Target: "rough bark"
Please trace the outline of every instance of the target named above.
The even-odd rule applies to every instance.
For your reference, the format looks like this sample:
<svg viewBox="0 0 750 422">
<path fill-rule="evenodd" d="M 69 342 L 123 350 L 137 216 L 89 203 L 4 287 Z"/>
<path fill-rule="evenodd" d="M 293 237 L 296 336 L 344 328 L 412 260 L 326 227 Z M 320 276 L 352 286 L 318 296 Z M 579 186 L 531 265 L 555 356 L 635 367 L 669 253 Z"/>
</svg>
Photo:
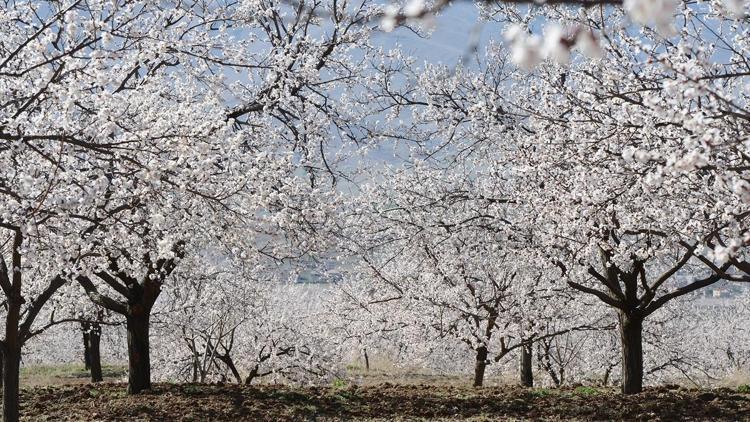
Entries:
<svg viewBox="0 0 750 422">
<path fill-rule="evenodd" d="M 612 367 L 608 367 L 605 371 L 603 378 L 602 385 L 605 387 L 609 386 L 608 385 Z"/>
<path fill-rule="evenodd" d="M 100 347 L 101 331 L 101 325 L 97 323 L 93 324 L 89 332 L 88 359 L 90 367 L 91 382 L 99 382 L 103 381 L 103 375 L 102 371 Z"/>
<path fill-rule="evenodd" d="M 473 387 L 481 387 L 483 384 L 485 371 L 487 364 L 488 351 L 485 346 L 481 346 L 476 349 L 476 360 L 474 378 Z"/>
<path fill-rule="evenodd" d="M 520 381 L 522 386 L 527 387 L 533 387 L 533 379 L 532 356 L 532 345 L 521 346 L 520 367 Z"/>
<path fill-rule="evenodd" d="M 129 365 L 128 394 L 137 394 L 143 391 L 151 389 L 150 366 L 149 333 L 149 314 L 143 315 L 132 315 L 127 317 L 127 333 Z"/>
<path fill-rule="evenodd" d="M 14 422 L 19 420 L 19 386 L 21 339 L 19 333 L 20 308 L 21 306 L 20 293 L 18 298 L 11 298 L 8 305 L 8 313 L 6 317 L 6 323 L 5 338 L 3 352 L 3 369 L 2 373 L 3 379 L 3 422 Z"/>
<path fill-rule="evenodd" d="M 231 372 L 235 380 L 238 384 L 242 384 L 242 378 L 234 362 L 229 353 L 225 353 L 227 354 L 217 355 L 217 358 L 224 363 Z"/>
<path fill-rule="evenodd" d="M 20 348 L 12 348 L 8 347 L 5 351 L 3 362 L 3 422 L 14 422 L 19 420 L 19 387 L 20 365 Z"/>
<path fill-rule="evenodd" d="M 635 394 L 642 392 L 643 382 L 643 361 L 642 338 L 642 319 L 621 312 L 619 315 L 622 359 L 622 394 Z"/>
<path fill-rule="evenodd" d="M 251 370 L 245 379 L 245 385 L 250 385 L 255 378 L 258 377 L 259 373 L 259 365 L 256 364 Z"/>
<path fill-rule="evenodd" d="M 199 380 L 200 361 L 197 353 L 194 349 L 193 351 L 192 368 L 192 377 L 191 379 L 193 383 L 197 383 Z"/>
<path fill-rule="evenodd" d="M 242 384 L 242 378 L 236 366 L 231 358 L 228 358 L 227 363 L 228 361 L 227 365 L 232 373 L 233 376 L 237 384 Z"/>
<path fill-rule="evenodd" d="M 84 357 L 84 363 L 86 371 L 91 369 L 90 352 L 90 337 L 89 332 L 90 328 L 88 323 L 81 323 L 82 335 L 83 335 Z"/>
</svg>

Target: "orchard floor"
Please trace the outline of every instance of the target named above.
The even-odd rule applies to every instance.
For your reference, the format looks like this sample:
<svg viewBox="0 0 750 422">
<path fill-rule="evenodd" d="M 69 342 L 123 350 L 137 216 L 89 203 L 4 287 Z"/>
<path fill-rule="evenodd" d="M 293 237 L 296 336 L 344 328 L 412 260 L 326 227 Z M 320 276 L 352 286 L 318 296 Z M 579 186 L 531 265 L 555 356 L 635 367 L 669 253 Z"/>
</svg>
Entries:
<svg viewBox="0 0 750 422">
<path fill-rule="evenodd" d="M 22 420 L 37 421 L 65 420 L 72 421 L 202 421 L 216 420 L 237 421 L 317 420 L 322 421 L 356 420 L 379 421 L 404 420 L 602 420 L 750 420 L 750 394 L 741 394 L 729 389 L 705 391 L 665 387 L 649 389 L 641 394 L 625 397 L 610 389 L 596 389 L 588 387 L 555 390 L 549 389 L 527 389 L 509 386 L 480 388 L 444 385 L 401 385 L 383 384 L 362 386 L 337 384 L 329 387 L 296 388 L 277 386 L 246 387 L 234 385 L 156 384 L 151 392 L 136 396 L 127 396 L 125 384 L 118 383 L 104 383 L 95 385 L 78 385 L 35 387 L 24 389 L 21 396 Z"/>
</svg>

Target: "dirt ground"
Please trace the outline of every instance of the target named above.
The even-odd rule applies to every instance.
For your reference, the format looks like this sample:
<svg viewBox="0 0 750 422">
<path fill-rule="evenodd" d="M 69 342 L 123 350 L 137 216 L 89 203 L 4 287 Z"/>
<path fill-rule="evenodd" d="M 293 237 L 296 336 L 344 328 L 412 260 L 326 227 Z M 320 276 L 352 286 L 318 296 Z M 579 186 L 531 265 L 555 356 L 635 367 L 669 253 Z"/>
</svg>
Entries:
<svg viewBox="0 0 750 422">
<path fill-rule="evenodd" d="M 125 384 L 106 383 L 95 385 L 81 385 L 34 387 L 22 391 L 22 420 L 37 421 L 65 420 L 70 421 L 179 421 L 240 420 L 244 421 L 311 420 L 325 421 L 352 420 L 506 420 L 664 420 L 750 420 L 750 394 L 741 394 L 729 389 L 706 391 L 684 389 L 676 386 L 650 389 L 641 394 L 624 397 L 613 390 L 584 387 L 565 389 L 527 389 L 509 386 L 476 389 L 469 387 L 425 385 L 394 385 L 386 383 L 372 386 L 341 385 L 300 388 L 277 386 L 256 386 L 179 384 L 156 384 L 151 392 L 136 396 L 127 396 Z"/>
</svg>

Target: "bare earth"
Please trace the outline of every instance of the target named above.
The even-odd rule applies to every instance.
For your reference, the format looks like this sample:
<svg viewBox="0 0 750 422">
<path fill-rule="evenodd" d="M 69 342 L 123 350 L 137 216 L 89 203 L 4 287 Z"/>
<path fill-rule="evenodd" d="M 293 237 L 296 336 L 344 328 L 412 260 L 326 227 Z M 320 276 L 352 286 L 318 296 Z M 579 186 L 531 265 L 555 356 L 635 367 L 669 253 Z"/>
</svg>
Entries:
<svg viewBox="0 0 750 422">
<path fill-rule="evenodd" d="M 625 397 L 612 390 L 584 387 L 555 390 L 549 389 L 527 389 L 509 386 L 476 389 L 462 386 L 408 385 L 339 386 L 298 388 L 279 386 L 250 387 L 233 385 L 157 384 L 151 392 L 136 396 L 126 396 L 126 385 L 118 383 L 37 387 L 22 390 L 22 419 L 35 421 L 56 420 L 81 421 L 182 421 L 237 420 L 247 421 L 278 420 L 457 420 L 639 420 L 750 420 L 750 394 L 741 394 L 729 389 L 711 391 L 689 390 L 677 387 L 651 388 L 642 394 Z"/>
</svg>

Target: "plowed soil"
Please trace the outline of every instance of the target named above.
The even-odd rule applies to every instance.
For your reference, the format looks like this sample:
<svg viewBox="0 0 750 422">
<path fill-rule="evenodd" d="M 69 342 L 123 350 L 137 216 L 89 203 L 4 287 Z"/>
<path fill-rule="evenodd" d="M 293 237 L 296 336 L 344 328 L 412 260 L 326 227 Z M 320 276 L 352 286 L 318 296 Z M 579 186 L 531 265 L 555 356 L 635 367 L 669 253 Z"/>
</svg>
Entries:
<svg viewBox="0 0 750 422">
<path fill-rule="evenodd" d="M 156 384 L 151 392 L 127 397 L 125 384 L 109 384 L 39 387 L 22 390 L 22 419 L 37 421 L 212 421 L 347 420 L 551 420 L 648 420 L 652 421 L 697 420 L 750 420 L 750 396 L 726 389 L 707 391 L 665 387 L 649 389 L 639 395 L 623 396 L 613 390 L 582 387 L 575 389 L 527 389 L 509 386 L 474 389 L 469 387 L 422 385 L 409 386 L 385 384 L 363 387 L 354 386 L 297 388 L 280 386 L 257 386 L 178 384 Z"/>
</svg>

